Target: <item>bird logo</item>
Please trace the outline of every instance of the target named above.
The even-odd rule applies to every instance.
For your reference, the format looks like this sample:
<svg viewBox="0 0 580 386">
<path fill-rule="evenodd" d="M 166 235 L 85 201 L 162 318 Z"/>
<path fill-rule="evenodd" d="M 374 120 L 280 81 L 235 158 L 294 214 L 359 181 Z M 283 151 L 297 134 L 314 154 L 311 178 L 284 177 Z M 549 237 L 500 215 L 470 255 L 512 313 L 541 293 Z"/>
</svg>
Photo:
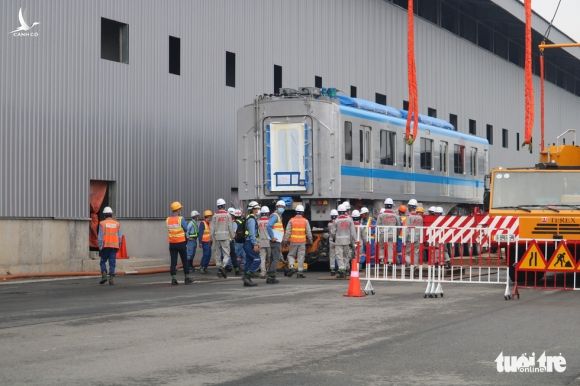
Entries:
<svg viewBox="0 0 580 386">
<path fill-rule="evenodd" d="M 21 9 L 20 7 L 18 16 L 20 24 L 20 27 L 9 33 L 12 34 L 19 32 L 26 32 L 30 30 L 37 25 L 41 23 L 35 22 L 30 26 L 24 19 L 22 12 L 22 7 Z"/>
</svg>

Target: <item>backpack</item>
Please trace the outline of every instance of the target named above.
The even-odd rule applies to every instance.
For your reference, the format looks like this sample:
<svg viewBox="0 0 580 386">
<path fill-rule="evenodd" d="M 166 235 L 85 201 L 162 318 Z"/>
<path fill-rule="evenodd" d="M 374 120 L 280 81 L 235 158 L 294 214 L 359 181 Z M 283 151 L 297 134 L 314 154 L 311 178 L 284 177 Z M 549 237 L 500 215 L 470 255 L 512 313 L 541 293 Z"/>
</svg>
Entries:
<svg viewBox="0 0 580 386">
<path fill-rule="evenodd" d="M 243 243 L 245 242 L 246 230 L 246 220 L 244 219 L 238 219 L 236 220 L 237 226 L 234 239 L 236 243 Z"/>
</svg>

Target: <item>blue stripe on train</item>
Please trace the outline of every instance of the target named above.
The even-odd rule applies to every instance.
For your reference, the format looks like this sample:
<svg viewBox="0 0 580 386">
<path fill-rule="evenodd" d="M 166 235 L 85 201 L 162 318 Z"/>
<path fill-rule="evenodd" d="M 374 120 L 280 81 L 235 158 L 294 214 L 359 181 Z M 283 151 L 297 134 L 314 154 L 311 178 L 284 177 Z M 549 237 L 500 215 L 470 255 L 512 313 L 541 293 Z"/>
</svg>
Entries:
<svg viewBox="0 0 580 386">
<path fill-rule="evenodd" d="M 368 168 L 355 167 L 346 165 L 341 165 L 341 175 L 345 176 L 364 177 L 369 177 L 381 179 L 386 179 L 410 181 L 425 183 L 471 186 L 478 188 L 483 187 L 483 181 L 471 179 L 465 179 L 443 176 L 439 176 L 426 174 L 405 172 L 401 171 L 387 170 Z"/>
</svg>

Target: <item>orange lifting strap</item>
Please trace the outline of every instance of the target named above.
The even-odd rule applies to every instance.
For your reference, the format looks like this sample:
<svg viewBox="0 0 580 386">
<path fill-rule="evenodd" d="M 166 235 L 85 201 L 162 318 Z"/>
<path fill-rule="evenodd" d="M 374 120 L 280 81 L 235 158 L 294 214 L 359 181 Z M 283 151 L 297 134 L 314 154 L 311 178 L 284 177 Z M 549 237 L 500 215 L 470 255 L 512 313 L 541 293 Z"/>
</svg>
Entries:
<svg viewBox="0 0 580 386">
<path fill-rule="evenodd" d="M 525 122 L 524 145 L 528 145 L 531 153 L 532 150 L 532 133 L 534 122 L 534 96 L 532 74 L 532 18 L 531 20 L 532 12 L 532 0 L 525 0 L 525 17 L 526 21 L 525 32 Z"/>
<path fill-rule="evenodd" d="M 408 144 L 412 144 L 417 137 L 418 123 L 418 98 L 416 72 L 416 68 L 414 46 L 414 21 L 413 0 L 408 0 L 408 44 L 407 49 L 408 71 L 408 79 L 409 101 L 408 113 L 406 123 L 406 130 L 405 139 Z M 411 135 L 411 118 L 413 121 L 413 132 Z"/>
</svg>

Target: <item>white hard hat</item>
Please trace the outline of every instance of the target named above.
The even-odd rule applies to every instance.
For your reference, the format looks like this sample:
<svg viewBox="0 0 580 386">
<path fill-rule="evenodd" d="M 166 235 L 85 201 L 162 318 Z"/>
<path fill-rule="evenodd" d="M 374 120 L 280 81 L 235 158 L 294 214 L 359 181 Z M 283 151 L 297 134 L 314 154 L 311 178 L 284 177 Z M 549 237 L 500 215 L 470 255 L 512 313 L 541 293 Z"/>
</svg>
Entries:
<svg viewBox="0 0 580 386">
<path fill-rule="evenodd" d="M 360 212 L 357 210 L 353 210 L 352 212 L 352 216 L 353 218 L 360 217 Z"/>
<path fill-rule="evenodd" d="M 338 212 L 346 212 L 347 210 L 344 204 L 340 204 L 337 209 L 338 209 Z"/>
<path fill-rule="evenodd" d="M 302 205 L 297 205 L 295 210 L 297 211 L 295 212 L 304 212 L 304 206 Z"/>
<path fill-rule="evenodd" d="M 259 203 L 255 201 L 250 201 L 248 205 L 248 209 L 253 209 L 257 208 L 259 209 L 260 207 Z"/>
<path fill-rule="evenodd" d="M 407 205 L 410 206 L 415 206 L 416 208 L 417 204 L 418 204 L 416 199 L 411 199 L 409 200 Z"/>
<path fill-rule="evenodd" d="M 261 211 L 261 213 L 270 213 L 269 207 L 267 206 L 262 206 Z"/>
<path fill-rule="evenodd" d="M 220 198 L 218 200 L 217 198 L 216 206 L 222 206 L 226 205 L 226 203 L 224 199 Z"/>
<path fill-rule="evenodd" d="M 235 209 L 234 214 L 234 216 L 238 217 L 242 216 L 242 210 L 240 209 Z"/>
<path fill-rule="evenodd" d="M 338 211 L 336 209 L 332 209 L 330 213 L 331 216 L 338 216 Z"/>
<path fill-rule="evenodd" d="M 385 213 L 386 209 L 385 208 L 381 208 L 380 211 L 381 214 Z"/>
<path fill-rule="evenodd" d="M 229 208 L 228 208 L 227 212 L 231 215 L 233 215 L 235 211 L 235 208 L 231 207 Z"/>
<path fill-rule="evenodd" d="M 282 206 L 280 207 L 286 207 L 286 205 L 285 201 L 281 200 L 280 200 L 276 202 L 276 207 Z"/>
<path fill-rule="evenodd" d="M 200 213 L 195 210 L 194 209 L 191 213 L 191 217 L 195 217 L 199 215 L 199 214 Z"/>
<path fill-rule="evenodd" d="M 113 211 L 111 207 L 108 206 L 104 208 L 102 213 L 105 214 L 113 214 Z"/>
<path fill-rule="evenodd" d="M 428 208 L 428 211 L 434 213 L 438 212 L 437 211 L 437 208 L 433 206 L 432 206 Z"/>
<path fill-rule="evenodd" d="M 444 212 L 443 208 L 441 207 L 436 207 L 436 213 L 443 214 Z"/>
<path fill-rule="evenodd" d="M 392 199 L 393 198 L 386 198 L 384 202 L 385 205 L 394 205 L 394 203 Z"/>
<path fill-rule="evenodd" d="M 351 209 L 351 206 L 349 201 L 344 201 L 343 204 L 344 206 L 347 211 Z"/>
<path fill-rule="evenodd" d="M 364 207 L 362 207 L 360 211 L 361 216 L 363 214 L 369 213 L 369 212 L 368 208 Z"/>
</svg>

